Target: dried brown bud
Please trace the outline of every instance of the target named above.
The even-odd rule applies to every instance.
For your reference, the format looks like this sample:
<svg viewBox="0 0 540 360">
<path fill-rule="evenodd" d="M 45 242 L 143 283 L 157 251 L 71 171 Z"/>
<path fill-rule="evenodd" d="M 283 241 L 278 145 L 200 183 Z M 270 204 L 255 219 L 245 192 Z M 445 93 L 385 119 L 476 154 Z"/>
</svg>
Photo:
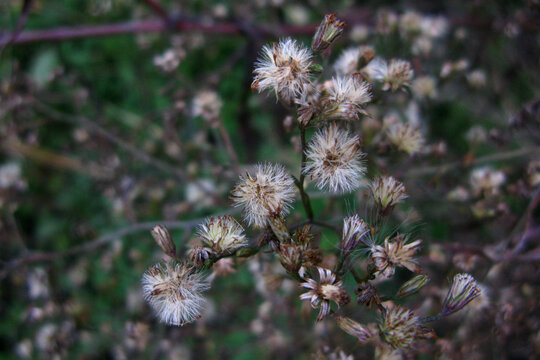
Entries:
<svg viewBox="0 0 540 360">
<path fill-rule="evenodd" d="M 167 229 L 163 226 L 157 226 L 154 227 L 151 231 L 152 236 L 160 248 L 168 255 L 172 257 L 176 257 L 176 247 Z"/>
<path fill-rule="evenodd" d="M 280 248 L 280 259 L 281 263 L 286 270 L 293 276 L 297 277 L 300 269 L 302 265 L 302 257 L 303 253 L 302 248 L 298 246 L 293 244 L 282 244 Z"/>
<path fill-rule="evenodd" d="M 355 292 L 358 297 L 357 303 L 370 307 L 373 305 L 377 305 L 381 302 L 377 294 L 377 289 L 372 285 L 368 283 L 359 286 L 359 288 Z"/>
<path fill-rule="evenodd" d="M 268 222 L 274 234 L 278 240 L 282 243 L 287 243 L 291 241 L 291 237 L 286 225 L 285 226 L 284 219 L 279 216 L 275 216 L 277 217 L 270 217 Z"/>
<path fill-rule="evenodd" d="M 344 22 L 337 19 L 335 14 L 328 14 L 321 23 L 318 28 L 313 38 L 312 49 L 316 52 L 320 52 L 328 48 L 342 33 L 345 27 L 346 26 Z"/>
<path fill-rule="evenodd" d="M 204 267 L 208 265 L 209 264 L 209 260 L 215 256 L 214 252 L 209 248 L 200 246 L 196 246 L 189 251 L 189 256 L 191 261 L 195 266 L 196 267 Z"/>
</svg>

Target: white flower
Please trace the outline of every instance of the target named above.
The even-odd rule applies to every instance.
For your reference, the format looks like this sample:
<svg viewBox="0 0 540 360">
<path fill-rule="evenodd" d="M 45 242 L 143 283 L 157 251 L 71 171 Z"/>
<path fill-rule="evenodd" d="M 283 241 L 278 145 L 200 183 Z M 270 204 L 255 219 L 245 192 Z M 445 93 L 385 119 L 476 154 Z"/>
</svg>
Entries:
<svg viewBox="0 0 540 360">
<path fill-rule="evenodd" d="M 166 263 L 152 266 L 143 276 L 142 280 L 144 297 L 156 314 L 161 322 L 171 325 L 180 326 L 191 322 L 199 318 L 206 301 L 201 294 L 209 288 L 209 284 L 200 273 L 193 273 L 193 269 L 181 264 Z"/>
<path fill-rule="evenodd" d="M 236 206 L 243 206 L 244 210 L 244 216 L 249 225 L 254 225 L 257 227 L 264 227 L 268 222 L 268 217 L 283 216 L 287 214 L 295 195 L 294 182 L 283 166 L 278 164 L 274 165 L 267 163 L 265 164 L 260 164 L 256 166 L 254 176 L 247 172 L 245 176 L 240 176 L 240 181 L 232 191 L 231 196 Z"/>
<path fill-rule="evenodd" d="M 308 160 L 306 166 L 303 171 L 314 181 L 319 189 L 329 189 L 330 192 L 339 193 L 354 191 L 359 187 L 366 170 L 361 159 L 365 156 L 360 149 L 360 140 L 358 136 L 352 135 L 345 130 L 340 129 L 336 124 L 332 123 L 331 125 L 315 134 L 306 151 Z"/>
<path fill-rule="evenodd" d="M 278 98 L 290 103 L 310 85 L 310 70 L 313 56 L 310 50 L 300 45 L 293 39 L 288 38 L 270 46 L 264 46 L 260 57 L 256 65 L 254 72 L 255 76 L 251 88 L 256 89 L 260 92 L 269 89 L 274 90 Z"/>
<path fill-rule="evenodd" d="M 248 241 L 244 234 L 244 230 L 240 224 L 230 215 L 224 215 L 226 216 L 210 217 L 199 227 L 198 235 L 205 243 L 219 253 L 220 252 L 231 252 L 239 248 L 247 245 Z"/>
</svg>

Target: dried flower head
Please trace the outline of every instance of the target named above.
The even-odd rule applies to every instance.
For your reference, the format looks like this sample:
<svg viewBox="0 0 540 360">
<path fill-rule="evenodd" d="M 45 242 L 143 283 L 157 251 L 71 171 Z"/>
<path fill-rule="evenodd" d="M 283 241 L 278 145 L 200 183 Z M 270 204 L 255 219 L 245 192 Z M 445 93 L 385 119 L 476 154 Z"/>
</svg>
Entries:
<svg viewBox="0 0 540 360">
<path fill-rule="evenodd" d="M 342 119 L 351 121 L 355 121 L 359 119 L 359 113 L 367 115 L 363 108 L 371 99 L 371 90 L 369 85 L 366 81 L 361 80 L 359 76 L 349 76 L 347 77 L 336 77 L 332 79 L 332 83 L 328 90 L 328 95 L 324 98 L 325 104 L 324 117 L 327 119 Z"/>
<path fill-rule="evenodd" d="M 377 272 L 387 278 L 391 278 L 394 274 L 396 266 L 404 267 L 414 272 L 419 272 L 420 268 L 413 257 L 415 253 L 421 245 L 422 240 L 416 240 L 407 244 L 406 243 L 406 238 L 400 234 L 395 237 L 393 242 L 390 242 L 388 237 L 384 240 L 384 246 L 374 245 L 371 250 L 372 252 L 371 257 Z"/>
<path fill-rule="evenodd" d="M 353 136 L 346 131 L 341 129 L 335 124 L 330 124 L 328 127 L 315 134 L 306 151 L 308 160 L 304 171 L 316 184 L 319 189 L 327 189 L 332 192 L 339 193 L 354 191 L 360 186 L 362 178 L 366 170 L 362 163 L 362 159 L 364 155 L 361 151 L 359 146 L 360 140 L 358 136 Z"/>
<path fill-rule="evenodd" d="M 224 215 L 226 216 L 211 217 L 205 220 L 205 222 L 199 226 L 198 235 L 203 241 L 207 245 L 218 253 L 229 253 L 241 247 L 248 245 L 248 241 L 244 234 L 244 230 L 240 224 L 230 215 Z"/>
<path fill-rule="evenodd" d="M 342 330 L 358 339 L 361 344 L 365 343 L 373 336 L 367 327 L 347 317 L 341 316 L 336 317 L 336 321 L 338 325 Z"/>
<path fill-rule="evenodd" d="M 391 209 L 396 205 L 408 197 L 404 185 L 393 177 L 389 176 L 375 178 L 370 185 L 371 192 L 377 205 L 382 213 L 385 213 Z"/>
<path fill-rule="evenodd" d="M 300 296 L 300 300 L 309 300 L 313 309 L 320 308 L 320 311 L 316 321 L 320 321 L 330 313 L 330 301 L 334 301 L 338 306 L 342 306 L 346 304 L 350 301 L 350 297 L 343 287 L 342 280 L 338 281 L 334 273 L 330 270 L 319 267 L 317 267 L 319 275 L 319 282 L 308 278 L 306 282 L 299 285 L 310 290 Z"/>
<path fill-rule="evenodd" d="M 408 86 L 414 75 L 414 72 L 409 61 L 398 59 L 391 59 L 388 64 L 384 59 L 379 58 L 375 58 L 365 68 L 364 72 L 371 81 L 376 80 L 384 82 L 383 90 L 387 91 L 388 90 L 395 91 L 404 86 Z"/>
<path fill-rule="evenodd" d="M 437 93 L 436 83 L 434 78 L 430 76 L 422 76 L 415 79 L 412 84 L 412 89 L 415 96 L 421 99 L 431 99 L 436 97 Z"/>
<path fill-rule="evenodd" d="M 312 47 L 313 51 L 320 52 L 326 49 L 342 34 L 345 27 L 346 26 L 344 22 L 337 19 L 335 14 L 327 14 L 319 26 L 313 38 Z"/>
<path fill-rule="evenodd" d="M 216 126 L 219 120 L 220 112 L 222 106 L 222 102 L 218 94 L 214 91 L 207 90 L 203 90 L 198 92 L 194 98 L 192 104 L 192 112 L 194 116 L 201 116 L 205 120 L 209 122 L 211 126 Z"/>
<path fill-rule="evenodd" d="M 347 49 L 343 51 L 334 64 L 334 69 L 338 75 L 352 75 L 359 70 L 368 64 L 373 58 L 375 54 L 375 50 L 370 46 L 365 45 L 361 46 Z"/>
<path fill-rule="evenodd" d="M 412 124 L 398 122 L 398 123 L 393 124 L 387 128 L 386 135 L 392 144 L 397 147 L 397 149 L 411 155 L 420 151 L 424 143 L 424 140 L 418 128 L 411 125 Z"/>
<path fill-rule="evenodd" d="M 481 291 L 475 279 L 471 275 L 462 273 L 454 276 L 451 288 L 448 292 L 443 305 L 443 309 L 442 313 L 448 315 L 461 309 L 473 300 L 480 295 Z"/>
<path fill-rule="evenodd" d="M 377 293 L 377 290 L 371 283 L 367 282 L 362 284 L 355 290 L 355 294 L 358 296 L 357 303 L 363 305 L 367 306 L 369 308 L 374 305 L 377 305 L 381 303 L 380 299 Z"/>
<path fill-rule="evenodd" d="M 394 348 L 405 348 L 411 345 L 416 338 L 426 338 L 433 337 L 431 330 L 428 329 L 422 326 L 418 317 L 411 311 L 400 306 L 396 306 L 396 307 L 386 312 L 383 317 L 382 321 L 379 325 L 379 334 L 382 340 L 389 344 Z"/>
<path fill-rule="evenodd" d="M 415 11 L 407 11 L 400 16 L 399 21 L 399 27 L 400 35 L 407 37 L 412 37 L 418 35 L 421 31 L 422 15 Z"/>
<path fill-rule="evenodd" d="M 263 227 L 267 225 L 269 217 L 283 216 L 287 214 L 295 195 L 294 182 L 293 180 L 282 165 L 265 163 L 257 165 L 253 176 L 249 173 L 240 177 L 240 181 L 231 192 L 231 196 L 236 206 L 242 206 L 244 209 L 244 216 L 249 225 L 254 225 L 257 227 Z"/>
<path fill-rule="evenodd" d="M 201 316 L 201 311 L 206 301 L 201 294 L 208 289 L 209 285 L 200 273 L 193 273 L 193 269 L 182 264 L 165 263 L 152 266 L 143 276 L 142 280 L 144 297 L 159 318 L 161 322 L 171 325 L 180 326 L 192 322 Z"/>
<path fill-rule="evenodd" d="M 498 193 L 500 188 L 506 180 L 506 175 L 501 171 L 496 171 L 489 167 L 482 167 L 474 170 L 471 174 L 470 180 L 471 188 L 473 195 L 478 196 L 483 193 L 486 195 L 494 195 Z"/>
<path fill-rule="evenodd" d="M 162 55 L 157 55 L 153 58 L 153 62 L 156 67 L 165 72 L 172 72 L 177 68 L 181 61 L 185 56 L 185 51 L 182 49 L 168 49 Z"/>
<path fill-rule="evenodd" d="M 202 267 L 206 266 L 209 260 L 210 259 L 215 257 L 215 254 L 213 250 L 206 247 L 200 246 L 196 246 L 189 250 L 189 251 L 188 255 L 192 263 L 197 267 Z"/>
<path fill-rule="evenodd" d="M 264 46 L 254 71 L 255 76 L 252 84 L 252 88 L 260 92 L 269 89 L 274 90 L 277 97 L 288 103 L 293 102 L 294 98 L 304 91 L 305 87 L 309 87 L 310 81 L 310 68 L 312 65 L 312 54 L 310 50 L 302 46 L 292 39 L 288 38 L 275 43 L 270 46 Z"/>
<path fill-rule="evenodd" d="M 280 260 L 282 265 L 287 271 L 289 273 L 296 277 L 302 265 L 303 255 L 303 249 L 299 246 L 295 244 L 281 244 L 280 249 Z"/>
<path fill-rule="evenodd" d="M 362 240 L 365 235 L 369 232 L 369 227 L 367 223 L 361 219 L 358 215 L 354 215 L 344 219 L 342 236 L 342 240 L 343 256 L 346 257 L 357 247 Z"/>
</svg>

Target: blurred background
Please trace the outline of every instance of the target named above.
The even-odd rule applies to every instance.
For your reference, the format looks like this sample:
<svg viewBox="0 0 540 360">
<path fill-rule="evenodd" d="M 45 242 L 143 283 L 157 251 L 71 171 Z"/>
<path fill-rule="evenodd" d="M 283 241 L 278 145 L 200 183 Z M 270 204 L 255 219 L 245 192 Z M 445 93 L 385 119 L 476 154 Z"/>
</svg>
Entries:
<svg viewBox="0 0 540 360">
<path fill-rule="evenodd" d="M 190 247 L 197 225 L 207 216 L 226 213 L 238 215 L 227 195 L 246 165 L 264 161 L 280 162 L 296 174 L 300 160 L 298 139 L 291 113 L 270 95 L 251 92 L 252 67 L 262 46 L 290 35 L 309 46 L 315 29 L 325 14 L 334 13 L 348 24 L 344 34 L 320 59 L 328 79 L 343 49 L 370 44 L 378 56 L 408 59 L 416 72 L 410 91 L 395 94 L 390 104 L 372 104 L 368 110 L 373 116 L 354 125 L 364 136 L 369 161 L 402 179 L 410 195 L 407 203 L 397 209 L 395 221 L 425 240 L 419 263 L 432 280 L 427 287 L 404 303 L 429 316 L 441 302 L 454 272 L 473 273 L 486 294 L 469 309 L 433 325 L 439 339 L 424 342 L 401 354 L 404 358 L 487 359 L 532 359 L 540 357 L 540 196 L 537 188 L 540 183 L 540 3 L 536 1 L 475 0 L 471 1 L 306 1 L 258 0 L 248 1 L 88 0 L 84 1 L 2 0 L 0 12 L 0 358 L 27 359 L 341 359 L 372 359 L 375 351 L 327 322 L 315 323 L 313 313 L 298 300 L 298 285 L 287 277 L 272 254 L 262 253 L 248 260 L 236 259 L 213 270 L 216 276 L 208 295 L 210 304 L 201 321 L 178 329 L 159 324 L 142 298 L 140 280 L 144 271 L 163 256 L 148 232 L 157 223 L 167 225 L 181 253 Z M 427 144 L 420 157 L 385 157 L 385 145 L 368 137 L 393 116 L 420 125 Z M 340 197 L 330 197 L 309 186 L 316 214 L 339 225 L 339 217 L 366 207 L 366 190 Z M 333 232 L 320 230 L 316 236 L 322 250 L 334 250 L 339 240 Z M 404 271 L 380 287 L 390 292 L 411 275 Z M 298 200 L 289 222 L 300 222 L 305 216 Z M 361 308 L 357 315 L 369 323 L 376 316 Z M 473 174 L 487 181 L 479 188 Z M 353 293 L 354 279 L 343 279 Z M 248 235 L 255 240 L 260 233 L 249 229 Z"/>
</svg>

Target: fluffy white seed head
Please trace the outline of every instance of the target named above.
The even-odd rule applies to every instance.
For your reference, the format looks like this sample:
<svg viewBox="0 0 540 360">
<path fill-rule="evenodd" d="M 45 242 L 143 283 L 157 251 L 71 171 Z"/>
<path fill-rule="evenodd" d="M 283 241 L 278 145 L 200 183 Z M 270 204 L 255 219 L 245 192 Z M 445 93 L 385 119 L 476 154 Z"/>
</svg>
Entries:
<svg viewBox="0 0 540 360">
<path fill-rule="evenodd" d="M 194 116 L 200 116 L 207 121 L 212 125 L 215 125 L 218 120 L 219 122 L 220 111 L 222 106 L 222 102 L 220 98 L 216 92 L 209 90 L 203 90 L 198 92 L 194 98 L 192 104 L 192 112 Z"/>
<path fill-rule="evenodd" d="M 331 192 L 338 193 L 350 192 L 356 190 L 360 185 L 366 170 L 361 159 L 365 156 L 360 149 L 360 140 L 358 136 L 350 134 L 345 130 L 339 128 L 336 124 L 332 123 L 327 127 L 315 134 L 306 151 L 308 160 L 303 172 L 309 175 L 311 180 L 313 180 L 319 189 L 327 189 Z"/>
<path fill-rule="evenodd" d="M 386 135 L 392 144 L 397 147 L 397 149 L 411 155 L 420 151 L 424 144 L 424 139 L 419 129 L 411 124 L 398 122 L 390 125 L 386 130 Z"/>
<path fill-rule="evenodd" d="M 371 81 L 375 80 L 384 82 L 383 90 L 388 91 L 386 90 L 397 91 L 400 87 L 409 85 L 414 75 L 414 72 L 409 61 L 398 59 L 391 59 L 389 63 L 380 58 L 376 58 L 368 64 L 365 69 L 364 72 Z"/>
<path fill-rule="evenodd" d="M 247 245 L 248 241 L 244 234 L 244 229 L 231 215 L 225 215 L 227 216 L 210 217 L 199 227 L 198 236 L 210 247 L 217 252 L 231 252 L 239 248 Z"/>
<path fill-rule="evenodd" d="M 343 76 L 347 75 L 351 75 L 356 72 L 360 70 L 360 68 L 369 62 L 373 58 L 375 51 L 372 47 L 366 45 L 347 49 L 343 51 L 334 64 L 334 69 L 338 75 Z"/>
<path fill-rule="evenodd" d="M 278 98 L 290 103 L 311 84 L 310 77 L 310 70 L 313 56 L 310 50 L 302 46 L 292 39 L 288 38 L 268 46 L 264 46 L 261 54 L 257 62 L 254 72 L 255 76 L 251 87 L 261 92 L 265 90 L 273 90 Z"/>
<path fill-rule="evenodd" d="M 332 86 L 329 90 L 329 100 L 335 103 L 350 103 L 358 105 L 364 105 L 370 101 L 372 97 L 371 93 L 371 89 L 368 83 L 359 79 L 357 76 L 351 76 L 343 77 L 339 76 L 332 79 Z"/>
<path fill-rule="evenodd" d="M 498 193 L 501 186 L 505 183 L 506 179 L 506 175 L 501 171 L 496 171 L 489 167 L 482 167 L 474 170 L 471 174 L 470 181 L 472 193 L 477 196 L 483 193 L 486 195 L 493 195 Z"/>
<path fill-rule="evenodd" d="M 295 195 L 294 181 L 282 165 L 266 163 L 257 165 L 254 172 L 240 177 L 240 181 L 231 192 L 231 197 L 236 206 L 242 206 L 244 210 L 244 216 L 249 225 L 253 225 L 257 227 L 263 227 L 267 225 L 269 217 L 282 216 L 287 215 Z"/>
<path fill-rule="evenodd" d="M 201 294 L 209 288 L 209 284 L 200 273 L 191 273 L 193 269 L 181 264 L 166 263 L 152 266 L 143 276 L 142 280 L 144 297 L 156 314 L 160 321 L 169 325 L 181 326 L 191 322 L 199 318 L 206 301 Z"/>
<path fill-rule="evenodd" d="M 415 96 L 421 99 L 428 98 L 428 99 L 436 97 L 437 93 L 437 89 L 435 79 L 430 76 L 422 76 L 415 79 L 412 84 L 412 89 Z"/>
<path fill-rule="evenodd" d="M 359 119 L 359 113 L 367 114 L 362 108 L 372 99 L 371 89 L 368 83 L 362 80 L 357 76 L 352 76 L 333 78 L 327 90 L 328 93 L 324 100 L 325 104 L 324 117 L 327 119 L 334 119 L 338 120 L 343 119 L 351 121 L 355 121 Z"/>
</svg>

